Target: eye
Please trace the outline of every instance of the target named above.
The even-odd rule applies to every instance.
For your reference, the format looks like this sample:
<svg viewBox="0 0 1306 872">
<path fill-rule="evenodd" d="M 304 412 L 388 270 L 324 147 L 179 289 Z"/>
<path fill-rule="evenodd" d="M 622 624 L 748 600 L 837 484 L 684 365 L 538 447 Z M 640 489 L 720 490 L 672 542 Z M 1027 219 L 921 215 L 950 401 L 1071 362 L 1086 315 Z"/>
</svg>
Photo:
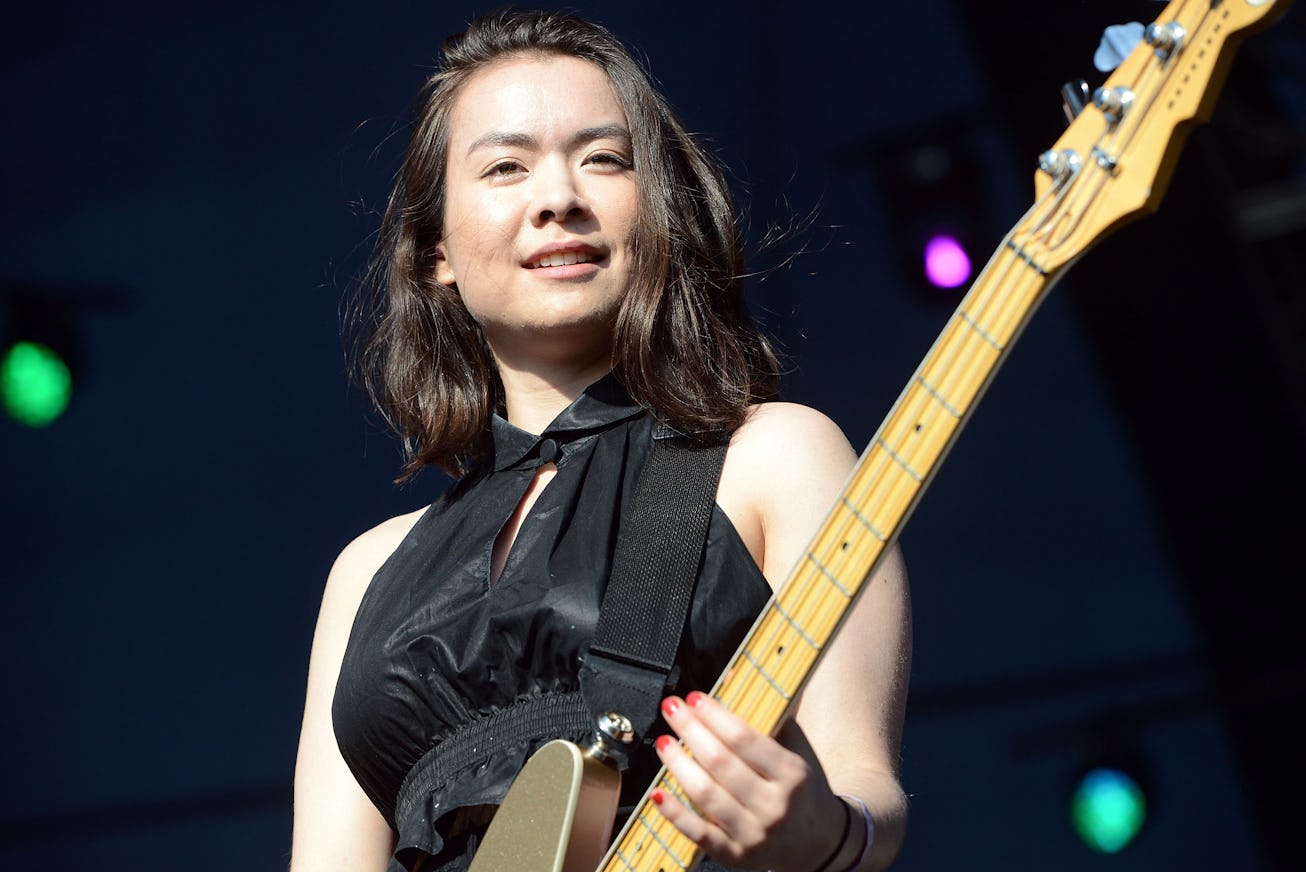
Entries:
<svg viewBox="0 0 1306 872">
<path fill-rule="evenodd" d="M 509 160 L 504 160 L 494 163 L 483 175 L 487 178 L 506 178 L 521 173 L 525 171 L 523 166 L 515 161 Z"/>
<path fill-rule="evenodd" d="M 624 169 L 632 169 L 632 162 L 622 155 L 612 152 L 603 151 L 594 153 L 587 158 L 585 163 L 590 164 L 596 164 L 602 166 Z"/>
</svg>

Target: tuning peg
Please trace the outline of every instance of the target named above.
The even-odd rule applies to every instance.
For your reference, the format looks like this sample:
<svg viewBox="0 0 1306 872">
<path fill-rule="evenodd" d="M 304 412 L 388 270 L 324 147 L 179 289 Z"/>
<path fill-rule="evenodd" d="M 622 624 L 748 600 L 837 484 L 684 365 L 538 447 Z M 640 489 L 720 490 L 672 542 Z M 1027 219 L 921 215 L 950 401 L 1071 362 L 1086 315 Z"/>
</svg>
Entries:
<svg viewBox="0 0 1306 872">
<path fill-rule="evenodd" d="M 1144 38 L 1145 28 L 1141 23 L 1131 22 L 1125 24 L 1108 26 L 1105 30 L 1098 48 L 1094 56 L 1094 63 L 1097 70 L 1104 73 L 1108 73 L 1114 70 Z"/>
<path fill-rule="evenodd" d="M 1108 89 L 1104 87 L 1096 89 L 1093 94 L 1093 103 L 1104 115 L 1110 123 L 1115 124 L 1121 120 L 1133 102 L 1135 94 L 1129 89 L 1122 86 Z"/>
<path fill-rule="evenodd" d="M 1177 21 L 1163 24 L 1152 23 L 1148 25 L 1144 32 L 1144 40 L 1155 49 L 1159 57 L 1166 59 L 1182 48 L 1187 32 Z"/>
<path fill-rule="evenodd" d="M 1048 150 L 1041 154 L 1038 159 L 1038 168 L 1052 178 L 1055 183 L 1060 183 L 1064 182 L 1076 174 L 1081 167 L 1081 159 L 1075 151 L 1067 149 L 1062 151 Z"/>
<path fill-rule="evenodd" d="M 1087 82 L 1081 79 L 1064 83 L 1060 91 L 1063 110 L 1067 118 L 1067 124 L 1072 123 L 1087 105 L 1089 97 L 1089 87 Z"/>
</svg>

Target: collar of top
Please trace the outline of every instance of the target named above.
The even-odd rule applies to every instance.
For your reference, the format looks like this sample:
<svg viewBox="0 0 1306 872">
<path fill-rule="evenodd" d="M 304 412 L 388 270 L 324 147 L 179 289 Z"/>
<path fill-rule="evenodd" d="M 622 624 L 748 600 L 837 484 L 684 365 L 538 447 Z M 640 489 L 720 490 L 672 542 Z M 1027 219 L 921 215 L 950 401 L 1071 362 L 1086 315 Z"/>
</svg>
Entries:
<svg viewBox="0 0 1306 872">
<path fill-rule="evenodd" d="M 497 412 L 493 416 L 491 424 L 494 454 L 493 469 L 499 471 L 529 461 L 528 466 L 537 466 L 541 463 L 557 461 L 560 446 L 601 431 L 641 414 L 643 410 L 629 395 L 613 374 L 609 373 L 588 387 L 538 435 L 532 434 L 510 423 Z"/>
</svg>

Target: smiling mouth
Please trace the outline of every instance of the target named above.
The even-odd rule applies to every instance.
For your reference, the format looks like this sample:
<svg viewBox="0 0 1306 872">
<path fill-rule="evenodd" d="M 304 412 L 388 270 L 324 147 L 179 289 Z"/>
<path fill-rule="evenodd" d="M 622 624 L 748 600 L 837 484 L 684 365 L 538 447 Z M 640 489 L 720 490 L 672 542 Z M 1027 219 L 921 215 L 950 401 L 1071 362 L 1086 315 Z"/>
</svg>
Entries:
<svg viewBox="0 0 1306 872">
<path fill-rule="evenodd" d="M 524 265 L 526 269 L 537 269 L 547 267 L 553 267 L 573 265 L 580 263 L 590 263 L 602 259 L 594 254 L 578 251 L 568 251 L 545 255 Z"/>
</svg>

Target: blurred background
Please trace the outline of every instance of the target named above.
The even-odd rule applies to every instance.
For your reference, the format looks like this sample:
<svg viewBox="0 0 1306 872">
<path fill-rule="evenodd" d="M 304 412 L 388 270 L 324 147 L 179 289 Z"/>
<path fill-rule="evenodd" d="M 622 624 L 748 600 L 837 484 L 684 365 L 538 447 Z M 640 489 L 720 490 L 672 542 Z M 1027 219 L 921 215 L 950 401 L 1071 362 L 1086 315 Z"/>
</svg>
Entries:
<svg viewBox="0 0 1306 872">
<path fill-rule="evenodd" d="M 489 5 L 409 2 L 255 4 L 35 4 L 10 13 L 5 68 L 0 337 L 9 367 L 42 369 L 46 347 L 68 368 L 72 400 L 0 416 L 3 593 L 0 864 L 4 869 L 281 870 L 289 858 L 292 772 L 311 635 L 323 582 L 336 553 L 367 526 L 430 502 L 447 483 L 435 472 L 395 489 L 399 452 L 346 382 L 338 311 L 365 262 L 406 134 L 409 104 L 446 36 Z M 1306 869 L 1298 827 L 1306 763 L 1300 740 L 1306 670 L 1302 641 L 1306 475 L 1306 31 L 1301 8 L 1242 48 L 1212 124 L 1194 133 L 1160 214 L 1125 230 L 1089 254 L 1044 304 L 903 537 L 915 596 L 916 644 L 901 780 L 912 799 L 911 831 L 897 869 Z M 676 106 L 728 165 L 754 240 L 755 309 L 790 355 L 789 398 L 824 408 L 859 446 L 866 442 L 961 297 L 922 271 L 926 238 L 946 230 L 977 268 L 1032 199 L 1033 161 L 1062 131 L 1061 83 L 1105 78 L 1092 65 L 1103 27 L 1157 16 L 1158 2 L 828 4 L 802 7 L 770 1 L 629 4 L 593 1 L 571 7 L 610 26 L 644 56 Z M 1077 832 L 1071 808 L 1088 770 L 1120 772 L 1095 779 L 1107 832 Z"/>
</svg>

